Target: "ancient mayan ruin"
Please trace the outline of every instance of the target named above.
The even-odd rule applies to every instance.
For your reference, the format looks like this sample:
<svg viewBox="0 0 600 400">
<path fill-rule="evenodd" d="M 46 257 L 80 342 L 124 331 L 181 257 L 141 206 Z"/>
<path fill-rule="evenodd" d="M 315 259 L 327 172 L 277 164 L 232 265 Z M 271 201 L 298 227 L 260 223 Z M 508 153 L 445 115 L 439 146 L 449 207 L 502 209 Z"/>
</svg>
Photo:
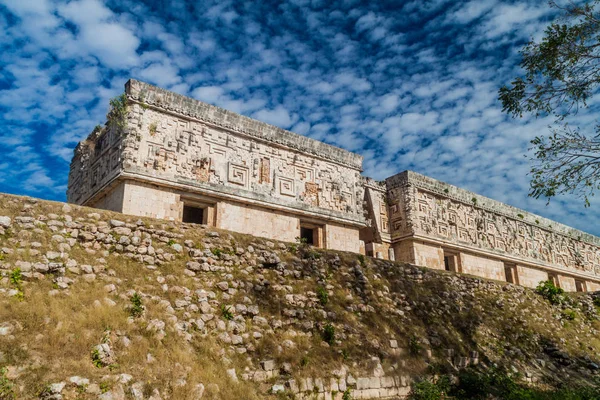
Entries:
<svg viewBox="0 0 600 400">
<path fill-rule="evenodd" d="M 362 176 L 362 156 L 136 80 L 126 83 L 127 113 L 122 122 L 110 120 L 77 146 L 71 165 L 67 196 L 68 202 L 135 215 L 209 225 L 223 229 L 291 242 L 299 238 L 316 247 L 360 253 L 374 257 L 406 262 L 435 269 L 444 269 L 534 287 L 542 280 L 551 280 L 566 291 L 600 291 L 600 238 L 411 171 L 405 171 L 381 181 Z"/>
</svg>

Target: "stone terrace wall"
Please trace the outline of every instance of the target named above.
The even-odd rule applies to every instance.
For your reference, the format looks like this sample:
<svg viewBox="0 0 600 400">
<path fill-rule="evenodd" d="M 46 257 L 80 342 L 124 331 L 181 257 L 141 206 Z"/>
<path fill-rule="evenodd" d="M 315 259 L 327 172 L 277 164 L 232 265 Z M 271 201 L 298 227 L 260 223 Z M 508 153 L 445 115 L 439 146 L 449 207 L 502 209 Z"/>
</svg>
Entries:
<svg viewBox="0 0 600 400">
<path fill-rule="evenodd" d="M 528 262 L 581 272 L 593 277 L 600 277 L 600 239 L 594 236 L 545 218 L 416 173 L 411 171 L 407 171 L 387 179 L 391 218 L 392 240 L 412 236 L 426 237 L 456 244 L 464 248 L 510 257 Z"/>
</svg>

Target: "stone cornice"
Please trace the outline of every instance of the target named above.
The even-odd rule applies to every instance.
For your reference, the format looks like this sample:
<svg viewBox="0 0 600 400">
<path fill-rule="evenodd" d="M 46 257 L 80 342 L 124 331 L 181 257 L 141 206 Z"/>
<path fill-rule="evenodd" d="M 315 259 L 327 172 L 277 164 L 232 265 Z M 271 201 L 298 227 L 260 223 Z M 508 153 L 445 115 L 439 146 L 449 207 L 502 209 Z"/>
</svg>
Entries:
<svg viewBox="0 0 600 400">
<path fill-rule="evenodd" d="M 558 234 L 574 240 L 581 241 L 596 246 L 600 246 L 600 238 L 590 234 L 546 218 L 478 194 L 412 171 L 405 171 L 386 179 L 386 183 L 389 190 L 408 185 L 421 189 L 441 197 L 450 199 L 481 210 L 487 211 L 494 214 L 500 215 L 536 228 Z"/>
</svg>

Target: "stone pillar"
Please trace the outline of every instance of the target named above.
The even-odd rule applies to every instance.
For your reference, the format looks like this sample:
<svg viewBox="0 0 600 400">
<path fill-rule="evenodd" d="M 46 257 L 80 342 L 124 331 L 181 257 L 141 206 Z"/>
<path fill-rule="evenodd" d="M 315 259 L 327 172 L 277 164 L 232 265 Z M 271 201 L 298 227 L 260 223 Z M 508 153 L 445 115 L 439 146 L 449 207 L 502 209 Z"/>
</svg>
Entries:
<svg viewBox="0 0 600 400">
<path fill-rule="evenodd" d="M 391 246 L 389 249 L 388 247 L 388 257 L 390 261 L 395 261 L 395 255 L 394 250 Z"/>
</svg>

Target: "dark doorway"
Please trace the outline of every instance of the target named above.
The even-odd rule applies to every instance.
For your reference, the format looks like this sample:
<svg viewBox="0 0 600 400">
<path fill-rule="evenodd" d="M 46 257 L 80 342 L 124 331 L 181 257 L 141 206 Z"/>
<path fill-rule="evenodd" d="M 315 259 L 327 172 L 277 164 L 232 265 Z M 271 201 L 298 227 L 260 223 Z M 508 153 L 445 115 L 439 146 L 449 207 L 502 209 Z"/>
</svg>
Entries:
<svg viewBox="0 0 600 400">
<path fill-rule="evenodd" d="M 303 242 L 305 241 L 306 243 L 310 245 L 314 245 L 314 229 L 310 228 L 302 227 L 300 229 L 300 237 Z"/>
<path fill-rule="evenodd" d="M 516 265 L 514 264 L 504 263 L 506 282 L 514 284 L 518 284 L 517 278 L 517 274 Z"/>
<path fill-rule="evenodd" d="M 587 292 L 585 282 L 580 280 L 575 280 L 576 290 L 578 292 Z"/>
<path fill-rule="evenodd" d="M 458 272 L 457 263 L 457 255 L 454 253 L 448 253 L 444 250 L 444 267 L 446 271 Z"/>
<path fill-rule="evenodd" d="M 204 224 L 204 208 L 195 207 L 184 205 L 183 212 L 183 217 L 182 221 L 187 223 Z"/>
</svg>

